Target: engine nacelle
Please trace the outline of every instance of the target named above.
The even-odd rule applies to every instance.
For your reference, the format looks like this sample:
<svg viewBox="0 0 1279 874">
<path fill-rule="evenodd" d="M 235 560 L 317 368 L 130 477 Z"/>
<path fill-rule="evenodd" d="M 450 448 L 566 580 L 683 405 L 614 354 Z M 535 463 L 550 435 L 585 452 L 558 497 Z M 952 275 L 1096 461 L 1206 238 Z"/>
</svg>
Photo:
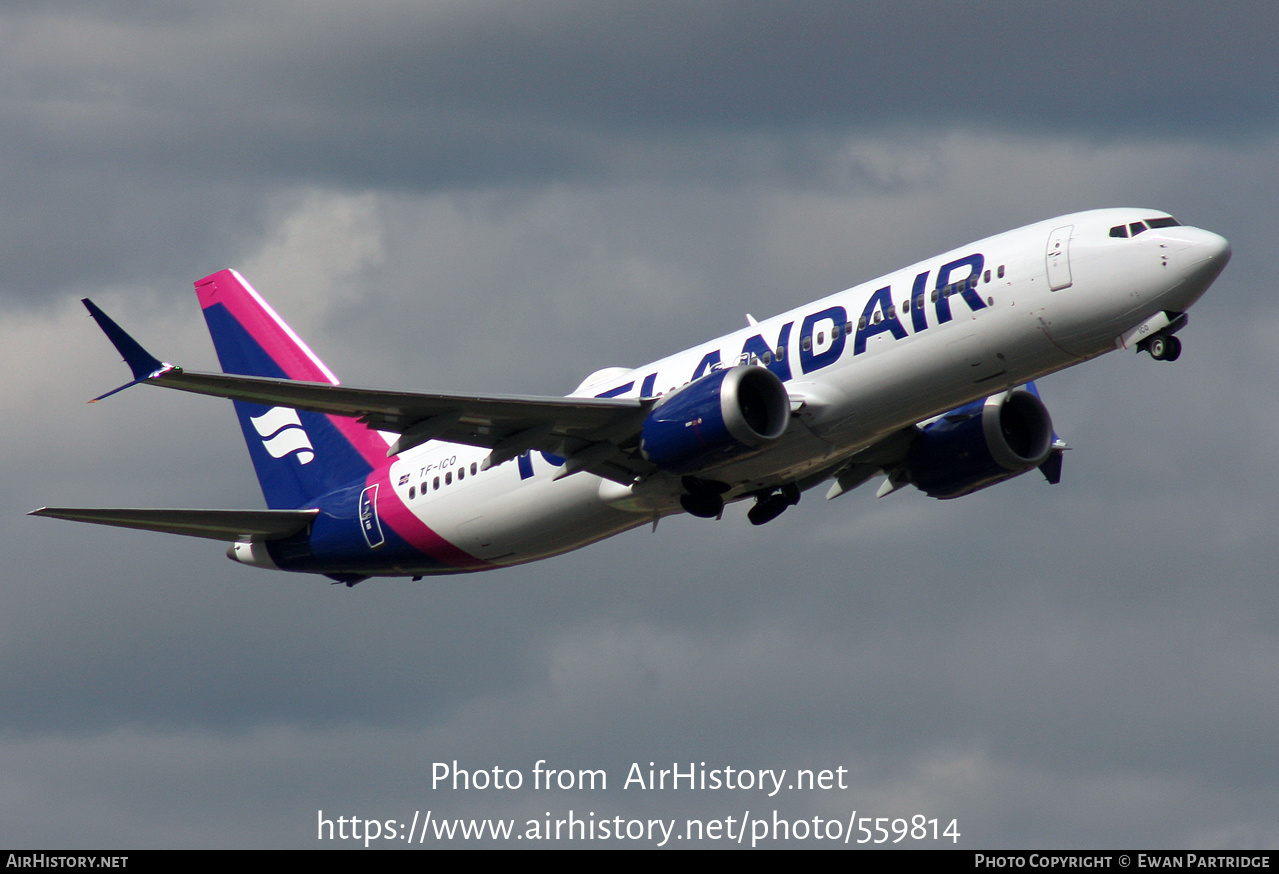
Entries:
<svg viewBox="0 0 1279 874">
<path fill-rule="evenodd" d="M 673 473 L 688 474 L 749 454 L 779 439 L 787 428 L 790 418 L 790 398 L 780 379 L 765 367 L 740 365 L 731 368 L 714 371 L 666 398 L 654 408 L 642 427 L 640 446 L 644 456 L 662 470 Z"/>
<path fill-rule="evenodd" d="M 1052 450 L 1054 438 L 1051 418 L 1041 400 L 1029 390 L 1020 387 L 962 407 L 923 427 L 908 452 L 907 473 L 912 484 L 932 497 L 943 499 L 956 498 L 1025 473 L 1044 464 Z"/>
</svg>

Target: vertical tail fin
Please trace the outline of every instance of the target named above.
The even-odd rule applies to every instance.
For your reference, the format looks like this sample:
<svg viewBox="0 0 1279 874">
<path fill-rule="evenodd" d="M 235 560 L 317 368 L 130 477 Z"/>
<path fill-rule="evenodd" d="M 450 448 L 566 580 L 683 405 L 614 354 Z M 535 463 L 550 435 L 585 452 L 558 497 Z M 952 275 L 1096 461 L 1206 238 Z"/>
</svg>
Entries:
<svg viewBox="0 0 1279 874">
<path fill-rule="evenodd" d="M 385 462 L 387 443 L 378 432 L 350 418 L 235 401 L 235 408 L 268 506 L 274 509 L 300 507 L 341 486 L 364 479 L 374 467 Z M 259 294 L 235 271 L 227 269 L 195 282 L 195 288 L 222 368 L 226 373 L 338 384 L 337 378 Z"/>
</svg>

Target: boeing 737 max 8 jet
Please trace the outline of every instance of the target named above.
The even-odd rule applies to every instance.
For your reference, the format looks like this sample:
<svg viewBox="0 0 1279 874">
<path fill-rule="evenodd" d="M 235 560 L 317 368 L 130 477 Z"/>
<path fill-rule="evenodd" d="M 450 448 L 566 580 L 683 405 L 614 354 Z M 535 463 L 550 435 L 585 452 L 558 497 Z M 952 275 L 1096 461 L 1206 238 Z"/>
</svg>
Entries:
<svg viewBox="0 0 1279 874">
<path fill-rule="evenodd" d="M 1231 256 L 1227 240 L 1151 209 L 1106 209 L 1067 215 L 990 237 L 819 300 L 642 367 L 600 369 L 568 397 L 476 396 L 389 391 L 344 387 L 313 352 L 238 273 L 225 269 L 194 284 L 224 373 L 193 373 L 155 358 L 90 301 L 84 303 L 133 371 L 133 382 L 232 398 L 269 510 L 41 508 L 36 515 L 226 540 L 230 557 L 249 566 L 318 573 L 351 585 L 369 576 L 446 574 L 498 568 L 561 554 L 679 511 L 713 519 L 727 502 L 751 499 L 750 521 L 765 524 L 823 482 L 831 499 L 882 473 L 881 495 L 910 484 L 937 498 L 955 498 L 1038 468 L 1053 483 L 1060 477 L 1063 448 L 1032 380 L 1116 349 L 1136 349 L 1170 362 L 1178 357 L 1186 312 L 1214 281 Z"/>
</svg>

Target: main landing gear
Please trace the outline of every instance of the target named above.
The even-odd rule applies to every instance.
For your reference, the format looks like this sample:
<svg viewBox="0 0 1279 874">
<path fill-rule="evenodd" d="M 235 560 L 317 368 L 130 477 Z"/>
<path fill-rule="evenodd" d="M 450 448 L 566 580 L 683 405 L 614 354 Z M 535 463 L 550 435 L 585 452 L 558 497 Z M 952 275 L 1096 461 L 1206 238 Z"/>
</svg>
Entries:
<svg viewBox="0 0 1279 874">
<path fill-rule="evenodd" d="M 786 485 L 771 493 L 757 496 L 755 505 L 748 513 L 748 518 L 753 525 L 762 525 L 776 518 L 788 508 L 799 502 L 800 492 L 799 487 L 792 483 Z"/>
<path fill-rule="evenodd" d="M 724 483 L 687 476 L 682 481 L 685 492 L 680 498 L 681 507 L 691 515 L 703 518 L 720 518 L 724 508 L 723 494 L 731 488 Z M 792 483 L 773 490 L 757 493 L 755 505 L 748 511 L 748 517 L 753 525 L 762 525 L 778 517 L 788 508 L 798 503 L 800 498 L 800 488 Z"/>
<path fill-rule="evenodd" d="M 684 476 L 682 482 L 685 492 L 680 498 L 681 507 L 691 515 L 701 518 L 720 518 L 724 508 L 723 494 L 731 487 L 727 484 L 711 480 L 705 480 L 690 476 Z"/>
</svg>

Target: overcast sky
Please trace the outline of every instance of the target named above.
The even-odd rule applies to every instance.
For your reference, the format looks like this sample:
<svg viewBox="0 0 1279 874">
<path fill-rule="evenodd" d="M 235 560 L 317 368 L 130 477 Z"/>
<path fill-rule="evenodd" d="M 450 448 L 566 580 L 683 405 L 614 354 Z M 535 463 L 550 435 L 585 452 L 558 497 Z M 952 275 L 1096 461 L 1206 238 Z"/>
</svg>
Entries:
<svg viewBox="0 0 1279 874">
<path fill-rule="evenodd" d="M 1279 10 L 1273 3 L 563 2 L 201 3 L 40 1 L 0 5 L 0 347 L 6 511 L 0 518 L 0 845 L 57 848 L 316 847 L 317 814 L 408 820 L 416 809 L 442 817 L 596 817 L 871 816 L 958 819 L 962 848 L 1053 847 L 1272 848 L 1279 844 L 1279 589 L 1275 586 L 1279 313 L 1264 265 L 1279 194 L 1279 68 L 1272 60 Z M 564 394 L 595 368 L 642 363 L 958 245 L 1054 215 L 1101 206 L 1150 206 L 1229 237 L 1235 258 L 1194 312 L 1175 365 L 1121 352 L 1043 380 L 1040 389 L 1070 452 L 1058 487 L 1033 474 L 953 502 L 906 491 L 876 500 L 873 485 L 829 503 L 818 489 L 774 523 L 756 530 L 737 505 L 719 522 L 676 517 L 556 560 L 477 576 L 369 581 L 354 588 L 233 565 L 212 542 L 24 517 L 37 505 L 262 507 L 229 403 L 137 388 L 89 408 L 84 401 L 127 380 L 127 371 L 78 303 L 90 294 L 158 356 L 202 370 L 217 367 L 190 282 L 227 265 L 240 269 L 348 384 L 423 390 Z M 621 788 L 632 762 L 754 769 L 847 768 L 845 790 L 648 792 Z M 604 769 L 607 791 L 433 791 L 432 763 L 531 770 L 540 758 L 554 767 Z"/>
</svg>

